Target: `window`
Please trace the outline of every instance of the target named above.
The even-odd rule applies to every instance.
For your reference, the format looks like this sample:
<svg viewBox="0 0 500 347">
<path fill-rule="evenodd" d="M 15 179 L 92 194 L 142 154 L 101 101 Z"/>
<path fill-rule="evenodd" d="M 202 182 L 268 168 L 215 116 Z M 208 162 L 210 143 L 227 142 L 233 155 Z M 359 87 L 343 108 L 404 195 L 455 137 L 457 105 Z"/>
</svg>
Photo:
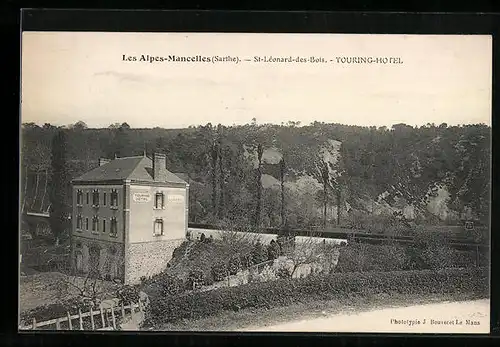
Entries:
<svg viewBox="0 0 500 347">
<path fill-rule="evenodd" d="M 117 235 L 118 228 L 117 225 L 117 221 L 115 217 L 113 217 L 112 219 L 111 217 L 110 234 L 111 236 L 116 237 Z"/>
<path fill-rule="evenodd" d="M 89 228 L 89 220 L 90 219 L 86 218 L 86 230 L 90 229 Z"/>
<path fill-rule="evenodd" d="M 103 194 L 103 205 L 105 206 L 107 203 L 107 196 L 105 192 Z"/>
<path fill-rule="evenodd" d="M 81 215 L 78 215 L 76 219 L 76 229 L 78 230 L 82 230 L 83 226 L 83 219 Z"/>
<path fill-rule="evenodd" d="M 116 189 L 113 189 L 111 193 L 111 200 L 110 205 L 114 207 L 118 207 L 118 193 Z"/>
<path fill-rule="evenodd" d="M 163 228 L 163 220 L 161 219 L 156 219 L 154 223 L 154 235 L 157 236 L 162 236 L 164 231 Z"/>
<path fill-rule="evenodd" d="M 103 219 L 103 226 L 102 230 L 105 234 L 106 230 L 106 221 L 107 220 Z"/>
<path fill-rule="evenodd" d="M 92 220 L 92 231 L 99 231 L 99 221 L 97 216 L 94 216 Z"/>
<path fill-rule="evenodd" d="M 86 196 L 86 204 L 89 204 L 89 194 L 87 191 Z"/>
<path fill-rule="evenodd" d="M 98 190 L 94 190 L 93 192 L 92 199 L 92 205 L 95 206 L 99 206 L 99 192 Z"/>
<path fill-rule="evenodd" d="M 158 209 L 163 209 L 164 207 L 164 194 L 160 192 L 157 192 L 155 196 L 155 208 Z"/>
<path fill-rule="evenodd" d="M 77 193 L 77 205 L 83 205 L 83 194 L 82 190 L 78 190 Z"/>
</svg>

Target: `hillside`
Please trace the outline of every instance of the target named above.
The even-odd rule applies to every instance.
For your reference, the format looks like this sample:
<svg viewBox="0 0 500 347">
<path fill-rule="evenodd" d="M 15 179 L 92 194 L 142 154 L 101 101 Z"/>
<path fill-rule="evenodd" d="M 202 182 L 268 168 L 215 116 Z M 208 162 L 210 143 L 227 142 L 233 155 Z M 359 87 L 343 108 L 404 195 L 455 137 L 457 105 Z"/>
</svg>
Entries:
<svg viewBox="0 0 500 347">
<path fill-rule="evenodd" d="M 177 130 L 158 129 L 131 129 L 125 124 L 104 129 L 87 129 L 82 123 L 64 130 L 69 134 L 67 147 L 68 169 L 72 178 L 96 166 L 98 157 L 130 156 L 161 151 L 166 152 L 168 169 L 175 172 L 186 172 L 190 178 L 190 222 L 211 223 L 223 220 L 227 223 L 246 225 L 251 222 L 256 209 L 258 156 L 257 147 L 262 144 L 262 225 L 279 227 L 281 204 L 280 160 L 285 162 L 284 188 L 287 223 L 292 226 L 303 227 L 322 224 L 325 200 L 323 167 L 327 169 L 327 223 L 336 225 L 338 216 L 342 226 L 365 227 L 380 223 L 459 224 L 464 219 L 474 219 L 484 224 L 488 221 L 490 181 L 490 154 L 491 128 L 484 125 L 450 126 L 429 124 L 418 128 L 402 124 L 395 125 L 391 128 L 362 127 L 320 123 L 299 127 L 292 123 L 285 125 L 249 125 L 228 127 L 209 125 Z M 60 129 L 50 125 L 23 124 L 22 133 L 22 185 L 26 177 L 26 171 L 31 173 L 25 199 L 32 202 L 35 189 L 42 196 L 51 196 L 42 183 L 36 189 L 36 173 L 51 172 L 51 138 Z M 45 176 L 41 176 L 40 183 L 45 182 Z"/>
</svg>

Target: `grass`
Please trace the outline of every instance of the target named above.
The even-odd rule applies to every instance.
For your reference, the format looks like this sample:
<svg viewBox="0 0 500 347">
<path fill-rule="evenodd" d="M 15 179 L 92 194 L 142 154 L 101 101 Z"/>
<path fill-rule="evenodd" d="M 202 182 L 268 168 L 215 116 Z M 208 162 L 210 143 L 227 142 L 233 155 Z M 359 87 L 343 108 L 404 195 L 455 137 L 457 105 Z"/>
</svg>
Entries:
<svg viewBox="0 0 500 347">
<path fill-rule="evenodd" d="M 199 319 L 192 319 L 163 324 L 148 328 L 148 330 L 163 331 L 233 331 L 255 327 L 256 322 L 259 322 L 257 327 L 263 327 L 298 320 L 320 318 L 335 314 L 349 314 L 373 310 L 381 308 L 402 307 L 413 305 L 426 304 L 447 301 L 464 301 L 478 298 L 468 294 L 436 295 L 379 294 L 368 297 L 347 295 L 344 299 L 323 301 L 315 301 L 268 309 L 247 309 L 236 312 L 228 311 L 210 317 Z"/>
</svg>

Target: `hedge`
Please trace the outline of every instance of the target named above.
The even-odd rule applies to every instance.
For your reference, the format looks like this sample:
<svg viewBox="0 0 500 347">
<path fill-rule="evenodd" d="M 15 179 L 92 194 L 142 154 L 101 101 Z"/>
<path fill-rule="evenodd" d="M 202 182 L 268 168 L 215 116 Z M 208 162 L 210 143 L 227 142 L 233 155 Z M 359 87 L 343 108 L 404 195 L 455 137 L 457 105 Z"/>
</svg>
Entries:
<svg viewBox="0 0 500 347">
<path fill-rule="evenodd" d="M 476 259 L 475 251 L 461 251 L 450 248 L 445 245 L 433 244 L 420 248 L 413 245 L 409 246 L 393 245 L 381 245 L 359 244 L 354 243 L 346 247 L 341 248 L 338 262 L 334 272 L 387 271 L 414 270 L 424 270 L 457 267 L 475 267 Z M 481 258 L 480 266 L 487 266 L 488 263 Z"/>
<path fill-rule="evenodd" d="M 259 283 L 251 283 L 241 286 L 225 288 L 211 291 L 186 293 L 175 297 L 161 297 L 151 298 L 151 303 L 146 313 L 146 325 L 176 321 L 180 319 L 201 318 L 213 315 L 226 310 L 235 311 L 247 308 L 268 308 L 288 305 L 294 303 L 315 300 L 330 300 L 351 294 L 369 295 L 382 293 L 417 294 L 457 294 L 461 293 L 472 294 L 479 297 L 487 295 L 489 287 L 489 268 L 458 269 L 406 271 L 355 273 L 335 273 L 325 276 L 315 275 L 300 279 L 279 279 L 274 281 Z"/>
</svg>

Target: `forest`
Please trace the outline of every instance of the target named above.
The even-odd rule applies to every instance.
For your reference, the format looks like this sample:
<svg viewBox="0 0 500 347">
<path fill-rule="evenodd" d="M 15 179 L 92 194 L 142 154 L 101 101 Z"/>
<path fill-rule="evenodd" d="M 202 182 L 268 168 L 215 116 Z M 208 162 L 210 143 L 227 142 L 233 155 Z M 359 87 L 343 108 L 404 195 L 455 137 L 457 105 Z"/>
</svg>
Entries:
<svg viewBox="0 0 500 347">
<path fill-rule="evenodd" d="M 417 127 L 397 123 L 391 127 L 366 127 L 316 122 L 306 125 L 291 121 L 281 124 L 259 124 L 253 119 L 249 124 L 230 126 L 208 124 L 181 129 L 154 128 L 150 129 L 131 128 L 126 122 L 101 129 L 89 128 L 81 121 L 69 126 L 40 125 L 24 122 L 21 131 L 21 210 L 37 210 L 50 206 L 52 228 L 59 229 L 62 221 L 71 211 L 70 180 L 99 165 L 98 159 L 141 155 L 162 152 L 166 154 L 168 171 L 188 174 L 190 187 L 189 220 L 194 223 L 207 223 L 245 228 L 276 227 L 304 227 L 334 225 L 355 228 L 366 228 L 378 233 L 399 228 L 410 229 L 415 225 L 458 225 L 465 219 L 486 225 L 489 221 L 490 199 L 490 157 L 491 128 L 483 124 L 455 126 L 429 124 Z"/>
</svg>

